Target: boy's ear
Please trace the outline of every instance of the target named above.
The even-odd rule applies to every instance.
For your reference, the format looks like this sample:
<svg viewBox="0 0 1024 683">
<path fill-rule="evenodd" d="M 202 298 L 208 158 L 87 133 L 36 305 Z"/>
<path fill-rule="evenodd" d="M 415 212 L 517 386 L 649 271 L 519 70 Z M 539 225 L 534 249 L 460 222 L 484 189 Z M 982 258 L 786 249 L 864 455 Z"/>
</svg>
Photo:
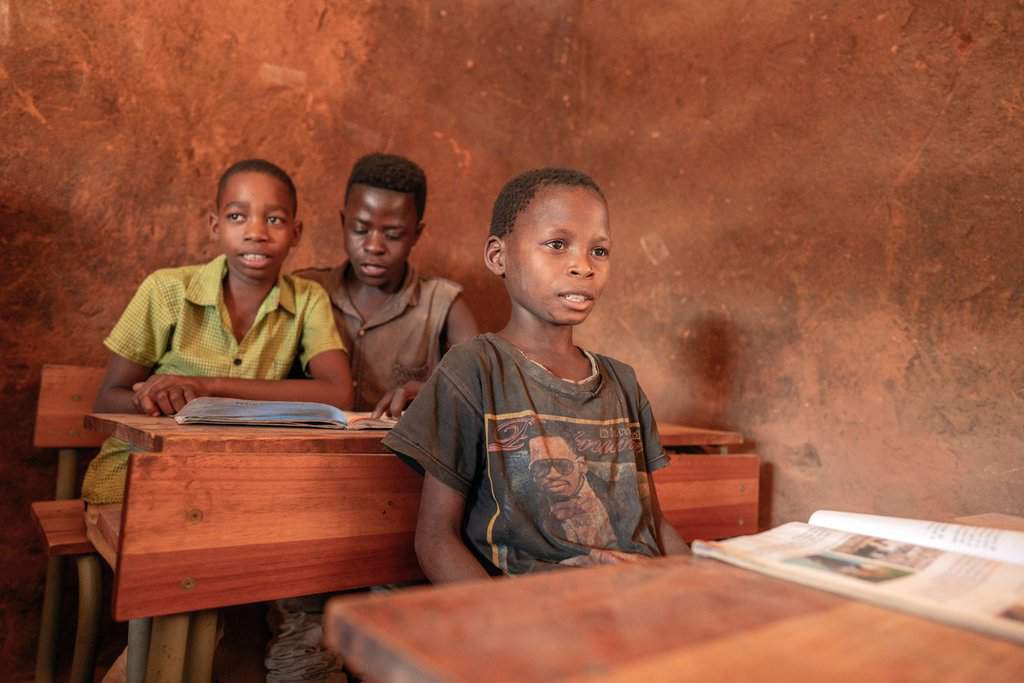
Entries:
<svg viewBox="0 0 1024 683">
<path fill-rule="evenodd" d="M 299 219 L 295 219 L 293 222 L 292 229 L 293 237 L 291 243 L 293 247 L 299 243 L 303 230 L 303 222 Z"/>
<path fill-rule="evenodd" d="M 427 225 L 425 221 L 420 221 L 417 225 L 415 229 L 415 238 L 413 243 L 415 244 L 421 236 Z"/>
<path fill-rule="evenodd" d="M 339 216 L 341 225 L 343 229 L 345 228 L 346 218 L 344 210 L 339 210 Z"/>
<path fill-rule="evenodd" d="M 484 257 L 485 265 L 490 272 L 503 278 L 505 277 L 506 255 L 506 245 L 503 239 L 496 236 L 492 235 L 486 240 Z"/>
<path fill-rule="evenodd" d="M 219 220 L 218 213 L 212 210 L 208 212 L 208 224 L 212 237 L 219 239 Z"/>
</svg>

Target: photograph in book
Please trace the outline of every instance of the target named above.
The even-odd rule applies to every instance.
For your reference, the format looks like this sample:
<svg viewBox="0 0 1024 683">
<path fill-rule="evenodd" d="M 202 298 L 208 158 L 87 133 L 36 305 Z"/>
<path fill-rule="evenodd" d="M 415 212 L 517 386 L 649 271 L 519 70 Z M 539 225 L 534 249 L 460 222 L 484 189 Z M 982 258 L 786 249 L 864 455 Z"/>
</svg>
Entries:
<svg viewBox="0 0 1024 683">
<path fill-rule="evenodd" d="M 785 563 L 818 569 L 853 578 L 874 583 L 892 580 L 906 576 L 913 572 L 892 567 L 873 561 L 860 558 L 849 557 L 836 553 L 828 552 L 786 559 Z"/>
<path fill-rule="evenodd" d="M 843 529 L 793 522 L 762 533 L 716 542 L 694 541 L 694 553 L 765 574 L 1016 641 L 1024 643 L 1024 568 L 1019 551 L 1024 547 L 1024 533 L 1017 531 L 847 513 L 814 514 L 812 521 L 828 523 Z"/>
</svg>

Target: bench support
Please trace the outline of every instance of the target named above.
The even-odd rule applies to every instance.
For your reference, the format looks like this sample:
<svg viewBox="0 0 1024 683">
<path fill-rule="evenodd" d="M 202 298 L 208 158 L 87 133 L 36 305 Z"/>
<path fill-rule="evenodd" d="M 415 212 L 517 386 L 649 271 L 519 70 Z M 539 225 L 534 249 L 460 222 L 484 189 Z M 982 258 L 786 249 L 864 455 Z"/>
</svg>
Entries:
<svg viewBox="0 0 1024 683">
<path fill-rule="evenodd" d="M 50 557 L 48 561 L 36 661 L 35 676 L 35 683 L 53 683 L 55 676 L 56 648 L 59 631 L 64 562 L 63 557 Z M 55 500 L 67 500 L 74 497 L 77 472 L 77 450 L 69 448 L 58 450 L 58 456 Z"/>
<path fill-rule="evenodd" d="M 102 588 L 100 563 L 97 555 L 91 554 L 77 557 L 79 588 L 79 600 L 78 621 L 70 679 L 71 683 L 88 683 L 92 681 L 95 667 L 97 635 L 99 627 Z"/>
<path fill-rule="evenodd" d="M 37 652 L 35 674 L 35 683 L 53 683 L 55 679 L 55 668 L 56 648 L 59 626 L 63 577 L 64 557 L 50 557 L 48 560 L 39 639 L 37 646 Z"/>
</svg>

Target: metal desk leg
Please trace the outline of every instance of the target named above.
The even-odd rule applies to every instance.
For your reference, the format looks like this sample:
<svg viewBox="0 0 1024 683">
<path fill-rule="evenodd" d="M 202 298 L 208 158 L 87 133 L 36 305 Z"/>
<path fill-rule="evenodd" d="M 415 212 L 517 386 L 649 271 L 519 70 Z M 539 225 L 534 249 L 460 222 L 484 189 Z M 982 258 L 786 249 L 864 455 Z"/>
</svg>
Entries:
<svg viewBox="0 0 1024 683">
<path fill-rule="evenodd" d="M 190 613 L 184 613 L 153 618 L 145 679 L 145 683 L 181 683 L 188 637 Z"/>
<path fill-rule="evenodd" d="M 71 683 L 88 683 L 92 681 L 95 667 L 97 635 L 99 625 L 102 587 L 100 562 L 97 555 L 91 554 L 77 557 L 79 588 L 79 605 L 75 644 L 70 679 Z"/>
<path fill-rule="evenodd" d="M 210 683 L 212 676 L 214 655 L 217 645 L 218 615 L 217 610 L 205 610 L 192 614 L 189 631 L 187 655 L 185 664 L 184 683 Z"/>
<path fill-rule="evenodd" d="M 150 634 L 152 623 L 151 617 L 129 620 L 127 665 L 126 670 L 128 683 L 144 683 L 145 679 L 146 667 L 150 643 Z"/>
</svg>

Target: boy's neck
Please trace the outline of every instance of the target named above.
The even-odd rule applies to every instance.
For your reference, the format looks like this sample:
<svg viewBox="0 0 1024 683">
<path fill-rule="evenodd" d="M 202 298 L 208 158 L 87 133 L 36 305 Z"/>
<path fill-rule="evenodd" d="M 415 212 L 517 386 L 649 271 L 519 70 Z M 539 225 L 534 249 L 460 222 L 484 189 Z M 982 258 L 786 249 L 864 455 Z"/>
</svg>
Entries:
<svg viewBox="0 0 1024 683">
<path fill-rule="evenodd" d="M 401 291 L 408 275 L 409 264 L 405 262 L 403 270 L 403 274 L 396 284 L 390 284 L 383 286 L 376 286 L 361 281 L 350 268 L 346 268 L 342 275 L 346 282 L 349 298 L 364 322 L 369 320 L 388 303 L 395 294 Z"/>
<path fill-rule="evenodd" d="M 277 275 L 271 280 L 254 280 L 240 276 L 229 269 L 223 283 L 223 299 L 231 321 L 233 334 L 240 343 L 254 322 L 260 307 L 268 294 L 277 283 Z"/>
<path fill-rule="evenodd" d="M 559 378 L 575 381 L 586 379 L 591 373 L 590 361 L 573 342 L 573 326 L 531 326 L 537 329 L 527 329 L 513 319 L 496 335 L 518 348 L 528 360 L 535 361 Z"/>
</svg>

